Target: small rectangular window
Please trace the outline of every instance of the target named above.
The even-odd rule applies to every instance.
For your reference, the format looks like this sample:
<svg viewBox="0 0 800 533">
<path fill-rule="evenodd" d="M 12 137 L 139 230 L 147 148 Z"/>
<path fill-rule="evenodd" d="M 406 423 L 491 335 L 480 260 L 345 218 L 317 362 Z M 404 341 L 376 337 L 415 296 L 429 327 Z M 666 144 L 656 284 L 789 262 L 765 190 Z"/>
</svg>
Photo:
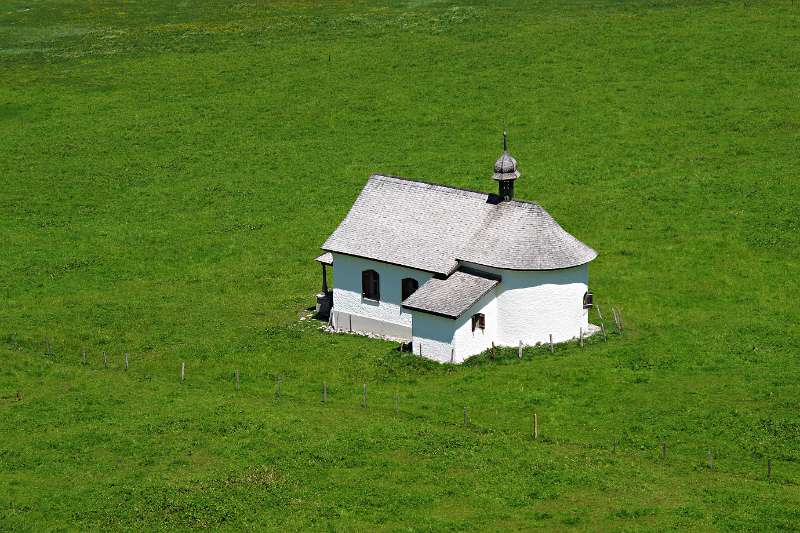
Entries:
<svg viewBox="0 0 800 533">
<path fill-rule="evenodd" d="M 476 329 L 485 330 L 485 315 L 482 313 L 477 313 L 472 316 L 472 331 L 474 332 Z"/>
<path fill-rule="evenodd" d="M 583 297 L 583 307 L 584 309 L 588 309 L 592 307 L 593 305 L 593 294 L 589 292 L 586 292 Z"/>
</svg>

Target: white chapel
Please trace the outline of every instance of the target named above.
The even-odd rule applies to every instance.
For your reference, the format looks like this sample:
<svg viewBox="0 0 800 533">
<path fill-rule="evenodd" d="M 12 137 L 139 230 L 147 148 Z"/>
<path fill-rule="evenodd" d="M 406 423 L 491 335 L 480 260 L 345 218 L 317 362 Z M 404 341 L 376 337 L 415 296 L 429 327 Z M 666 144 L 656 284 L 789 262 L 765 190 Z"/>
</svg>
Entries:
<svg viewBox="0 0 800 533">
<path fill-rule="evenodd" d="M 410 342 L 414 353 L 437 361 L 458 363 L 493 346 L 531 345 L 568 340 L 589 332 L 588 311 L 593 299 L 588 290 L 588 265 L 598 254 L 562 228 L 538 203 L 514 198 L 514 183 L 519 177 L 516 160 L 509 154 L 504 134 L 504 151 L 494 165 L 493 179 L 497 182 L 497 193 L 485 193 L 378 174 L 371 176 L 345 218 L 322 246 L 323 291 L 318 297 L 318 312 L 328 317 L 334 330 L 371 334 Z M 326 267 L 333 267 L 332 291 L 328 289 Z"/>
</svg>

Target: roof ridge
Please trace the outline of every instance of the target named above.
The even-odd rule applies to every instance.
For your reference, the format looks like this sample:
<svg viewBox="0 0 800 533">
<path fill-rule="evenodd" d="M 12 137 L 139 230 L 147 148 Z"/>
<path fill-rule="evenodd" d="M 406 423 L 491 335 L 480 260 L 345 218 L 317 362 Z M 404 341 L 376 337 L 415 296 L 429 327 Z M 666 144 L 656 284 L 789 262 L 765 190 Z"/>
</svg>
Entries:
<svg viewBox="0 0 800 533">
<path fill-rule="evenodd" d="M 433 186 L 437 188 L 454 190 L 471 193 L 482 196 L 488 197 L 489 193 L 461 187 L 455 187 L 441 184 L 413 178 L 379 173 L 373 173 L 370 177 L 370 179 L 375 178 L 387 178 L 407 182 L 413 184 Z"/>
<path fill-rule="evenodd" d="M 374 173 L 369 176 L 369 179 L 376 178 L 387 178 L 406 182 L 414 184 L 426 185 L 436 187 L 442 189 L 446 189 L 472 193 L 484 197 L 488 198 L 492 196 L 498 196 L 495 194 L 462 187 L 456 187 L 427 181 L 418 179 L 388 174 L 378 173 Z M 509 204 L 518 203 L 538 206 L 542 206 L 537 202 L 529 200 L 523 200 L 514 198 L 509 201 L 503 202 L 501 203 Z"/>
</svg>

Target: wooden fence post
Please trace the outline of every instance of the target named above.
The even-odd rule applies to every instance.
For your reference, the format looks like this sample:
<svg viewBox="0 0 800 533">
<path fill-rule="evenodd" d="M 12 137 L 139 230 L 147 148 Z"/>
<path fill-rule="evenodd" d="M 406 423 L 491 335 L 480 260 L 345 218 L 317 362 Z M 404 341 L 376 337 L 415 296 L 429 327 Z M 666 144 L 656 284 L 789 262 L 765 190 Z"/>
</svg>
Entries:
<svg viewBox="0 0 800 533">
<path fill-rule="evenodd" d="M 518 354 L 518 358 L 521 359 L 523 358 L 523 344 L 522 340 L 519 341 Z"/>
<path fill-rule="evenodd" d="M 551 334 L 549 334 L 549 338 L 550 352 L 553 353 L 554 351 L 553 335 Z"/>
<path fill-rule="evenodd" d="M 183 383 L 185 379 L 185 362 L 182 362 L 181 367 L 180 375 L 180 379 L 181 383 Z"/>
<path fill-rule="evenodd" d="M 600 322 L 601 331 L 603 335 L 604 340 L 607 341 L 607 337 L 606 330 L 604 325 L 604 321 L 600 308 L 599 304 L 596 308 Z"/>
<path fill-rule="evenodd" d="M 538 414 L 534 412 L 533 421 L 533 436 L 534 440 L 538 440 L 539 434 L 539 427 Z"/>
</svg>

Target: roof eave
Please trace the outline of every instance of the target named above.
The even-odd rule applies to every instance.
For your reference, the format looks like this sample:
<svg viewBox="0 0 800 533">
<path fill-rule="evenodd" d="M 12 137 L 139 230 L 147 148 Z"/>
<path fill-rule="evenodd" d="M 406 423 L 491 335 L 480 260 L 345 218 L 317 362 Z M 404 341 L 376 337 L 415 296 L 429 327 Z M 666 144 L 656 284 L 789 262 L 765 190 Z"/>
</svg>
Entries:
<svg viewBox="0 0 800 533">
<path fill-rule="evenodd" d="M 449 319 L 454 320 L 460 317 L 463 312 L 460 314 L 455 316 L 444 313 L 434 311 L 426 309 L 409 306 L 403 305 L 401 303 L 401 308 L 404 309 L 420 312 Z"/>
<path fill-rule="evenodd" d="M 499 266 L 483 263 L 473 260 L 460 258 L 456 259 L 458 261 L 501 270 L 520 271 L 549 271 L 564 270 L 581 266 L 587 264 L 596 259 L 598 255 L 596 251 L 592 250 L 592 257 L 584 261 L 568 265 L 544 268 L 527 268 L 517 267 Z"/>
<path fill-rule="evenodd" d="M 323 247 L 322 250 L 327 252 L 354 257 L 391 265 L 398 266 L 423 272 L 427 272 L 433 274 L 445 275 L 448 276 L 458 268 L 457 264 L 451 271 L 442 271 L 432 270 L 406 264 L 393 262 L 364 255 L 360 255 L 338 251 L 336 249 Z"/>
<path fill-rule="evenodd" d="M 517 171 L 510 173 L 495 172 L 492 177 L 495 181 L 503 181 L 514 180 L 520 177 L 521 174 Z"/>
</svg>

